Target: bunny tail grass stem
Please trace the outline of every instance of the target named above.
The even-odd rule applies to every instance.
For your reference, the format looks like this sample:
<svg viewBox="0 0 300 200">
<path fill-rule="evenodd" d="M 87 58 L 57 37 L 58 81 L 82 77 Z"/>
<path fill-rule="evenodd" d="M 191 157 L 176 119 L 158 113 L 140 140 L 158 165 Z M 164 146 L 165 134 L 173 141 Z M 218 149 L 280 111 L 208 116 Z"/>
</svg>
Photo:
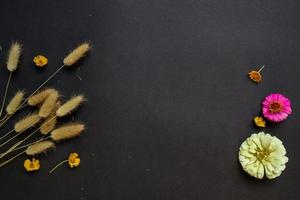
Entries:
<svg viewBox="0 0 300 200">
<path fill-rule="evenodd" d="M 45 125 L 47 123 L 55 119 L 55 117 L 52 118 L 48 120 L 46 120 L 48 121 L 44 123 L 38 128 L 36 129 L 30 134 L 22 140 L 15 144 L 8 150 L 2 154 L 0 155 L 0 159 L 3 155 L 4 153 L 5 155 L 13 151 L 15 151 L 16 148 L 23 143 L 28 139 L 34 135 L 35 133 L 39 131 L 40 127 L 41 127 Z M 51 137 L 47 137 L 45 138 L 44 138 L 41 140 L 39 141 L 43 141 L 50 138 Z M 23 133 L 21 132 L 18 134 L 16 135 L 19 135 L 21 133 Z M 1 144 L 0 146 L 1 148 Z"/>
<path fill-rule="evenodd" d="M 59 167 L 65 163 L 69 162 L 67 161 L 69 160 L 65 160 L 59 163 L 53 168 L 51 170 L 49 173 L 50 174 Z"/>
<path fill-rule="evenodd" d="M 6 115 L 1 119 L 0 120 L 0 129 L 4 123 L 12 116 L 6 113 Z M 21 106 L 19 106 L 21 107 L 17 109 L 20 110 L 28 106 L 30 104 L 27 103 Z"/>
<path fill-rule="evenodd" d="M 1 122 L 5 120 L 9 115 L 6 113 L 6 115 L 1 119 L 0 120 L 0 125 L 1 123 Z"/>
<path fill-rule="evenodd" d="M 46 140 L 51 138 L 52 137 L 48 137 L 46 138 L 43 137 L 38 140 L 25 145 L 21 146 L 17 148 L 15 148 L 11 150 L 7 153 L 5 154 L 5 151 L 4 153 L 0 153 L 0 158 L 2 155 L 6 154 L 4 155 L 6 155 L 13 152 L 17 151 L 21 149 L 23 149 L 27 147 L 35 144 Z"/>
<path fill-rule="evenodd" d="M 27 103 L 23 105 L 17 110 L 20 110 L 26 107 L 27 106 L 29 105 Z"/>
<path fill-rule="evenodd" d="M 46 84 L 59 72 L 60 72 L 60 70 L 66 65 L 63 65 L 60 67 L 50 76 L 33 92 L 32 93 L 29 97 L 27 97 L 19 107 L 21 107 L 27 102 L 30 97 L 31 97 L 37 92 Z"/>
<path fill-rule="evenodd" d="M 18 142 L 12 146 L 6 151 L 4 153 L 0 154 L 0 159 L 6 155 L 14 151 L 16 151 L 16 148 L 20 145 L 26 140 L 32 136 L 36 131 L 33 132 L 24 139 Z M 9 141 L 4 142 L 6 143 L 1 144 L 2 147 L 4 145 L 13 139 L 17 136 L 21 134 L 23 132 L 18 133 L 15 137 L 14 135 L 14 137 L 9 139 Z"/>
<path fill-rule="evenodd" d="M 0 144 L 0 148 L 1 147 L 8 143 L 17 137 L 24 132 L 19 132 L 19 133 L 15 135 L 6 141 L 4 143 Z M 12 131 L 7 132 L 9 133 Z"/>
<path fill-rule="evenodd" d="M 21 152 L 20 153 L 13 157 L 8 160 L 4 161 L 5 162 L 0 163 L 0 167 L 2 167 L 11 162 L 12 161 L 26 152 L 26 150 Z"/>
<path fill-rule="evenodd" d="M 11 150 L 15 149 L 15 147 L 17 144 L 18 146 L 20 142 L 19 142 L 16 144 L 14 145 L 6 151 L 4 153 L 0 154 L 0 160 L 2 158 L 11 152 L 13 151 Z"/>
<path fill-rule="evenodd" d="M 49 75 L 49 78 L 40 85 L 31 95 L 26 98 L 16 111 L 13 113 L 5 120 L 0 124 L 0 129 L 14 114 L 16 112 L 24 106 L 30 97 L 31 97 L 37 92 L 49 81 L 59 72 L 60 72 L 61 69 L 65 67 L 65 65 L 63 65 L 57 69 L 50 77 Z"/>
<path fill-rule="evenodd" d="M 15 148 L 8 153 L 11 153 L 15 151 L 19 151 L 17 150 L 23 149 L 30 146 L 40 142 L 42 142 L 51 138 L 52 137 L 43 137 L 45 136 L 42 137 L 38 140 L 35 141 L 28 144 L 23 145 L 17 148 Z M 4 153 L 0 153 L 0 157 L 2 154 Z"/>
<path fill-rule="evenodd" d="M 14 132 L 14 129 L 11 130 L 4 135 L 0 138 L 0 141 L 6 137 L 10 134 Z"/>
<path fill-rule="evenodd" d="M 4 152 L 0 154 L 0 159 L 7 155 L 8 154 L 12 153 L 13 152 L 18 150 L 23 149 L 32 145 L 36 144 L 40 142 L 47 141 L 45 140 L 51 139 L 51 136 L 46 137 L 44 138 L 43 136 L 42 138 L 38 140 L 22 146 L 18 147 L 19 145 L 23 143 L 23 141 L 20 141 L 16 144 L 11 147 L 11 148 Z"/>
<path fill-rule="evenodd" d="M 9 76 L 6 86 L 3 99 L 2 102 L 2 104 L 0 112 L 0 118 L 2 116 L 3 110 L 4 108 L 7 95 L 7 94 L 9 87 L 12 75 L 12 70 L 9 75 Z"/>
</svg>

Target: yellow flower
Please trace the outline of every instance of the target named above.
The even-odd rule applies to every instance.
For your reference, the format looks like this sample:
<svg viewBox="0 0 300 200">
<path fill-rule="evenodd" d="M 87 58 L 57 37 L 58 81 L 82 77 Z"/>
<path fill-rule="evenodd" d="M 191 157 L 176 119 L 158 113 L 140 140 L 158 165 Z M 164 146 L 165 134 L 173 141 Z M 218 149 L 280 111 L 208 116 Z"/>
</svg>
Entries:
<svg viewBox="0 0 300 200">
<path fill-rule="evenodd" d="M 265 127 L 266 125 L 266 124 L 265 120 L 261 117 L 258 116 L 254 118 L 254 122 L 256 126 L 261 127 Z"/>
<path fill-rule="evenodd" d="M 286 166 L 285 164 L 288 162 L 288 158 L 286 155 L 286 150 L 281 141 L 276 137 L 266 133 L 261 132 L 257 134 L 253 134 L 244 141 L 241 145 L 239 151 L 239 160 L 242 167 L 248 174 L 256 178 L 261 179 L 265 176 L 269 179 L 273 179 L 281 175 L 281 173 L 285 170 Z"/>
<path fill-rule="evenodd" d="M 76 167 L 78 167 L 80 164 L 80 159 L 78 154 L 76 153 L 72 153 L 69 155 L 68 162 L 68 163 L 71 168 Z"/>
<path fill-rule="evenodd" d="M 59 167 L 64 164 L 68 162 L 68 163 L 71 168 L 76 167 L 78 167 L 80 164 L 80 159 L 78 154 L 76 153 L 70 153 L 69 157 L 68 159 L 63 161 L 58 164 L 53 168 L 52 169 L 49 173 L 51 174 L 54 171 Z"/>
<path fill-rule="evenodd" d="M 36 66 L 41 67 L 45 66 L 48 62 L 48 60 L 45 56 L 41 55 L 36 55 L 38 56 L 35 56 L 33 60 Z"/>
<path fill-rule="evenodd" d="M 29 159 L 26 159 L 24 162 L 24 168 L 27 169 L 25 170 L 29 172 L 32 171 L 36 171 L 40 169 L 40 164 L 39 160 L 38 160 L 34 158 L 33 157 L 31 162 Z"/>
<path fill-rule="evenodd" d="M 257 71 L 254 70 L 249 72 L 248 75 L 250 79 L 257 83 L 261 82 L 262 78 L 262 76 L 260 72 L 262 71 L 265 66 L 264 65 Z"/>
</svg>

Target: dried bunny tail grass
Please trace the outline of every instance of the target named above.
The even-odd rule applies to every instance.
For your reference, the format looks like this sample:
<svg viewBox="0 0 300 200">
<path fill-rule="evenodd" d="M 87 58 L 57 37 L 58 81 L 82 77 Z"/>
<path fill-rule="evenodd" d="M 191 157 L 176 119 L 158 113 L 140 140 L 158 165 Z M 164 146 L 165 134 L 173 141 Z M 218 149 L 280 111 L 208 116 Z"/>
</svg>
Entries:
<svg viewBox="0 0 300 200">
<path fill-rule="evenodd" d="M 91 48 L 90 44 L 87 42 L 85 42 L 83 43 L 76 48 L 64 58 L 63 62 L 65 66 L 71 66 L 76 63 L 79 59 L 85 56 L 86 54 Z"/>
<path fill-rule="evenodd" d="M 46 121 L 40 128 L 40 130 L 41 134 L 46 135 L 50 133 L 55 127 L 57 123 L 57 116 L 53 116 L 53 117 L 50 118 L 50 117 L 45 120 Z"/>
<path fill-rule="evenodd" d="M 10 101 L 6 108 L 6 110 L 7 114 L 11 115 L 12 114 L 17 111 L 17 110 L 21 104 L 24 98 L 25 92 L 19 90 L 15 95 Z"/>
<path fill-rule="evenodd" d="M 48 118 L 45 119 L 45 123 L 40 127 L 40 131 L 43 135 L 47 135 L 49 133 L 55 128 L 57 121 L 56 111 L 60 106 L 61 105 L 59 101 L 57 102 L 55 107 L 51 113 L 48 117 Z"/>
<path fill-rule="evenodd" d="M 77 108 L 79 106 L 85 101 L 84 95 L 78 95 L 73 97 L 65 103 L 56 111 L 56 115 L 59 117 L 62 117 L 67 115 Z"/>
<path fill-rule="evenodd" d="M 51 133 L 51 137 L 54 141 L 58 141 L 68 139 L 70 139 L 80 135 L 85 129 L 85 125 L 81 123 L 70 123 L 72 124 L 68 124 L 53 130 Z"/>
<path fill-rule="evenodd" d="M 32 96 L 28 99 L 28 104 L 31 106 L 35 106 L 41 103 L 52 93 L 56 91 L 55 89 L 50 88 L 48 89 L 43 90 Z"/>
<path fill-rule="evenodd" d="M 27 148 L 25 152 L 27 155 L 32 156 L 42 153 L 45 153 L 47 150 L 55 148 L 55 144 L 51 141 L 49 140 L 45 140 L 47 141 L 42 141 L 34 144 L 28 147 Z"/>
<path fill-rule="evenodd" d="M 39 110 L 39 116 L 43 118 L 45 118 L 49 116 L 55 107 L 56 105 L 56 103 L 59 97 L 59 94 L 56 90 L 55 92 L 51 93 L 44 102 Z"/>
<path fill-rule="evenodd" d="M 19 133 L 20 132 L 27 130 L 27 129 L 32 127 L 38 123 L 41 119 L 41 118 L 38 114 L 34 113 L 32 114 L 31 114 L 25 117 L 19 121 L 14 125 L 14 128 L 15 132 Z"/>
<path fill-rule="evenodd" d="M 11 45 L 9 52 L 8 58 L 7 61 L 7 69 L 11 72 L 15 71 L 17 68 L 17 67 L 22 50 L 22 48 L 21 44 L 17 42 L 13 42 Z"/>
</svg>

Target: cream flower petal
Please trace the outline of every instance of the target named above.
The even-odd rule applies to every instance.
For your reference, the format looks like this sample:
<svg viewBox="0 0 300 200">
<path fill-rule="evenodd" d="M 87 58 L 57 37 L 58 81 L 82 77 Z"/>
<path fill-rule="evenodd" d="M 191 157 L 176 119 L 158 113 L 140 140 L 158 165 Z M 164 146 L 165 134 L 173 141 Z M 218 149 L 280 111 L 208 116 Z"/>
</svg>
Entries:
<svg viewBox="0 0 300 200">
<path fill-rule="evenodd" d="M 262 179 L 264 176 L 264 165 L 261 163 L 259 163 L 259 166 L 257 172 L 257 177 L 258 179 Z"/>
<path fill-rule="evenodd" d="M 282 171 L 284 171 L 286 167 L 285 165 L 288 161 L 288 157 L 286 157 L 286 151 L 283 145 L 281 140 L 274 136 L 272 136 L 263 132 L 259 132 L 258 134 L 253 134 L 249 137 L 241 144 L 239 154 L 239 160 L 242 167 L 248 174 L 256 178 L 261 179 L 265 176 L 269 179 L 275 178 L 281 175 Z"/>
</svg>

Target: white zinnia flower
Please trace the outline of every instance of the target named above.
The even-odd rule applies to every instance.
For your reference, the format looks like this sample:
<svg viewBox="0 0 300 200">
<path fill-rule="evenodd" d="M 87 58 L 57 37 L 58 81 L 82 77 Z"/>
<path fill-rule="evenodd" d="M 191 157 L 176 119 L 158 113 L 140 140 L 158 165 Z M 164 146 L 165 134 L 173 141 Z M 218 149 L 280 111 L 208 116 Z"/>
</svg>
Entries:
<svg viewBox="0 0 300 200">
<path fill-rule="evenodd" d="M 283 145 L 281 140 L 274 136 L 272 136 L 263 132 L 259 132 L 258 134 L 253 134 L 243 142 L 240 148 L 239 155 L 239 160 L 243 168 L 247 173 L 256 178 L 261 179 L 266 175 L 267 179 L 272 179 L 277 177 L 281 175 L 282 171 L 285 169 L 285 165 L 288 161 L 288 157 L 286 157 L 286 151 Z"/>
</svg>

